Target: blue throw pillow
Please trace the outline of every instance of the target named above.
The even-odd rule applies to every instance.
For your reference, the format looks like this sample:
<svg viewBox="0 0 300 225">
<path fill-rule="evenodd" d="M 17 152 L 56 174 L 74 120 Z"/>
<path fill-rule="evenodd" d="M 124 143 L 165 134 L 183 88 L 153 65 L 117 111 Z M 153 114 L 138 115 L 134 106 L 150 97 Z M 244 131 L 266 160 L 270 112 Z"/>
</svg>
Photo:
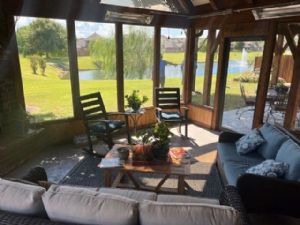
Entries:
<svg viewBox="0 0 300 225">
<path fill-rule="evenodd" d="M 282 162 L 278 162 L 274 160 L 270 159 L 262 162 L 262 163 L 255 166 L 249 168 L 246 172 L 247 173 L 259 175 L 263 176 L 274 177 L 282 177 L 287 173 L 289 166 L 287 163 Z"/>
<path fill-rule="evenodd" d="M 289 141 L 284 142 L 280 148 L 276 157 L 276 161 L 283 162 L 289 164 L 289 169 L 285 176 L 286 179 L 296 181 L 300 179 L 300 146 L 295 143 L 295 142 L 291 140 L 287 140 Z"/>
<path fill-rule="evenodd" d="M 246 154 L 253 151 L 257 149 L 258 145 L 259 146 L 266 141 L 264 139 L 261 135 L 257 129 L 253 129 L 251 132 L 245 135 L 238 140 L 235 144 L 236 144 L 237 152 L 241 155 Z"/>
</svg>

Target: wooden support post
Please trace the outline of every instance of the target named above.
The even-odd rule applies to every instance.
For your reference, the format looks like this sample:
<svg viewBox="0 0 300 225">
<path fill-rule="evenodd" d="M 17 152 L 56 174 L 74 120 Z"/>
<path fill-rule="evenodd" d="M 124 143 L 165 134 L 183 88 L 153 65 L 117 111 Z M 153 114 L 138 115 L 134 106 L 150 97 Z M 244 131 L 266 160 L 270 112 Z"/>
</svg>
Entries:
<svg viewBox="0 0 300 225">
<path fill-rule="evenodd" d="M 153 81 L 153 105 L 156 105 L 155 100 L 155 88 L 158 87 L 159 87 L 160 81 L 159 73 L 160 71 L 160 64 L 161 46 L 161 29 L 159 26 L 155 26 L 154 41 L 154 51 L 153 58 L 154 56 L 153 63 L 152 79 Z"/>
<path fill-rule="evenodd" d="M 119 112 L 123 112 L 124 110 L 124 76 L 123 71 L 124 66 L 123 59 L 123 33 L 122 24 L 118 23 L 117 22 L 115 26 L 116 30 L 115 36 L 116 48 L 116 63 L 117 83 L 117 94 L 118 106 L 118 110 Z"/>
<path fill-rule="evenodd" d="M 185 57 L 184 75 L 182 79 L 184 79 L 183 94 L 183 98 L 184 104 L 186 104 L 190 103 L 191 99 L 192 83 L 192 76 L 194 76 L 193 71 L 194 71 L 195 59 L 195 29 L 196 28 L 192 27 L 188 29 L 187 34 L 186 48 Z"/>
<path fill-rule="evenodd" d="M 80 96 L 80 92 L 79 77 L 78 71 L 77 52 L 76 42 L 75 25 L 75 21 L 73 20 L 68 19 L 67 22 L 68 51 L 69 59 L 70 78 L 71 84 L 72 96 L 73 106 L 74 116 L 75 118 L 79 118 L 80 114 L 78 97 Z"/>
<path fill-rule="evenodd" d="M 294 130 L 298 110 L 300 102 L 300 78 L 299 73 L 300 75 L 300 40 L 298 40 L 298 45 L 294 47 L 295 51 L 293 53 L 294 61 L 293 76 L 289 93 L 289 96 L 288 103 L 285 116 L 284 127 L 290 130 Z"/>
<path fill-rule="evenodd" d="M 273 54 L 276 42 L 276 40 L 277 24 L 273 23 L 270 23 L 269 34 L 266 39 L 263 54 L 262 64 L 259 79 L 257 90 L 257 93 L 255 109 L 253 123 L 253 127 L 259 127 L 263 122 L 265 107 L 266 102 L 266 98 L 268 90 L 270 77 L 270 74 L 272 66 Z"/>
<path fill-rule="evenodd" d="M 205 71 L 204 77 L 203 92 L 203 104 L 209 106 L 210 104 L 211 85 L 212 79 L 213 68 L 215 51 L 214 52 L 212 47 L 214 43 L 216 40 L 216 30 L 214 29 L 210 29 L 208 34 L 207 47 L 206 52 Z"/>
<path fill-rule="evenodd" d="M 271 77 L 271 85 L 276 85 L 277 82 L 279 77 L 280 66 L 283 53 L 284 53 L 283 48 L 284 40 L 284 36 L 282 35 L 278 35 L 278 37 L 274 54 L 273 65 L 273 69 Z"/>
<path fill-rule="evenodd" d="M 2 19 L 1 25 L 5 25 L 0 30 L 5 32 L 0 34 L 1 43 L 4 49 L 8 54 L 8 59 L 1 65 L 2 67 L 1 72 L 4 77 L 12 77 L 14 80 L 14 85 L 17 101 L 19 105 L 25 109 L 25 104 L 23 88 L 23 84 L 21 71 L 19 59 L 19 55 L 16 36 L 15 28 L 14 17 L 11 15 L 6 14 L 4 8 L 2 8 L 3 12 L 0 13 L 3 18 L 0 18 L 0 20 Z M 2 1 L 0 6 L 2 6 Z"/>
<path fill-rule="evenodd" d="M 224 107 L 225 93 L 227 74 L 229 58 L 230 50 L 230 41 L 228 38 L 224 38 L 222 34 L 220 45 L 218 61 L 218 69 L 216 85 L 216 91 L 214 99 L 214 110 L 212 122 L 212 128 L 215 130 L 219 130 L 221 126 L 222 120 L 222 112 Z"/>
</svg>

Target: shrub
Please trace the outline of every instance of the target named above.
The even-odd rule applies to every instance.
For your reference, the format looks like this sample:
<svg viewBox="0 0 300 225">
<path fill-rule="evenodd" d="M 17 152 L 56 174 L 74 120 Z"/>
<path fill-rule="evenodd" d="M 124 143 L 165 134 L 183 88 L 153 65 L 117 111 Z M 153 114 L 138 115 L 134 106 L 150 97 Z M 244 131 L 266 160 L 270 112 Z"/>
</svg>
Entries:
<svg viewBox="0 0 300 225">
<path fill-rule="evenodd" d="M 36 55 L 32 55 L 29 59 L 30 59 L 30 64 L 33 74 L 37 74 L 38 65 L 39 63 L 39 59 L 40 57 Z"/>
<path fill-rule="evenodd" d="M 39 58 L 39 65 L 42 75 L 45 75 L 46 65 L 46 60 L 44 58 L 40 57 Z"/>
<path fill-rule="evenodd" d="M 233 80 L 238 82 L 249 83 L 258 83 L 259 78 L 260 77 L 255 74 L 251 72 L 247 72 L 249 73 L 244 73 L 239 77 L 234 78 Z"/>
</svg>

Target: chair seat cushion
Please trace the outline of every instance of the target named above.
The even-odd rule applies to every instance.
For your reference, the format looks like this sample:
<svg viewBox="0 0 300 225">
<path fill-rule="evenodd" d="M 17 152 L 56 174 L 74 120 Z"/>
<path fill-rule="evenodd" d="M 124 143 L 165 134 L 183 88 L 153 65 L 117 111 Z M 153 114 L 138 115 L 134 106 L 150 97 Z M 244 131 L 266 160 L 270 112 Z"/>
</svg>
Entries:
<svg viewBox="0 0 300 225">
<path fill-rule="evenodd" d="M 39 186 L 27 184 L 6 180 L 0 178 L 0 210 L 29 216 L 45 216 L 45 209 L 43 205 L 42 199 L 42 195 L 44 194 L 46 190 Z"/>
<path fill-rule="evenodd" d="M 179 112 L 161 112 L 160 115 L 160 119 L 163 120 L 178 120 L 178 121 L 182 120 L 182 118 Z"/>
<path fill-rule="evenodd" d="M 159 202 L 145 201 L 140 204 L 140 225 L 181 225 L 185 224 L 192 225 L 241 225 L 241 218 L 239 212 L 231 207 L 227 206 L 214 205 L 197 203 L 167 203 Z"/>
<path fill-rule="evenodd" d="M 138 202 L 142 202 L 144 200 L 149 200 L 156 201 L 157 197 L 157 194 L 153 192 L 149 192 L 137 190 L 131 190 L 115 188 L 100 188 L 99 191 L 101 193 L 114 195 L 121 196 L 131 199 L 132 199 Z"/>
<path fill-rule="evenodd" d="M 89 125 L 89 129 L 90 128 L 92 132 L 103 133 L 107 133 L 108 131 L 106 129 L 105 123 L 97 122 L 99 123 L 94 123 Z M 111 132 L 117 130 L 121 128 L 125 125 L 125 121 L 117 120 L 110 120 L 112 121 L 108 121 L 109 132 Z"/>
<path fill-rule="evenodd" d="M 248 155 L 240 155 L 237 153 L 235 143 L 218 143 L 217 147 L 218 151 L 218 156 L 223 164 L 230 161 L 233 162 L 238 162 L 241 164 L 243 164 L 250 167 L 258 164 L 265 160 L 264 159 L 260 154 L 255 151 L 247 154 Z"/>
<path fill-rule="evenodd" d="M 50 220 L 57 222 L 62 222 L 74 224 L 121 225 L 134 225 L 138 223 L 138 202 L 124 197 L 114 195 L 104 194 L 83 188 L 52 185 L 50 189 L 43 195 L 43 201 Z"/>
</svg>

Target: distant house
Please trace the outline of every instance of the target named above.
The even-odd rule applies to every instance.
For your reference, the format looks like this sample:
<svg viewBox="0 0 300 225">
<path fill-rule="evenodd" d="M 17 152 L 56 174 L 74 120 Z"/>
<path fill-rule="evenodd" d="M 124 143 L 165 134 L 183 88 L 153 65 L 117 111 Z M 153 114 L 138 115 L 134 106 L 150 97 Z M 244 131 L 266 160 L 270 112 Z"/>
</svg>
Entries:
<svg viewBox="0 0 300 225">
<path fill-rule="evenodd" d="M 90 37 L 85 38 L 81 38 L 77 39 L 76 45 L 77 49 L 77 52 L 78 56 L 88 56 L 89 54 L 89 50 L 88 45 L 89 47 L 89 42 L 96 39 L 100 37 L 100 35 L 98 35 L 95 31 L 94 33 L 89 36 Z"/>
<path fill-rule="evenodd" d="M 161 39 L 161 47 L 163 52 L 183 52 L 185 49 L 186 39 L 184 38 L 169 38 L 165 36 L 162 36 Z"/>
</svg>

